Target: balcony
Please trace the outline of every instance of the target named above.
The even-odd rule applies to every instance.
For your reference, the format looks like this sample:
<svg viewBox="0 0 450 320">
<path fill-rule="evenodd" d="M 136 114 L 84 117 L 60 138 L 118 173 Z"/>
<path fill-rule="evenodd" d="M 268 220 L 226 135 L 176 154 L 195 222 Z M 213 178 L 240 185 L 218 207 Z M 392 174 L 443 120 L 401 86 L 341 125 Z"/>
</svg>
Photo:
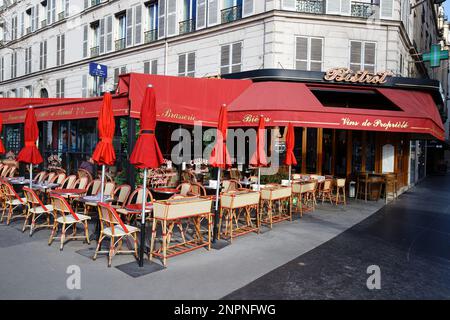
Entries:
<svg viewBox="0 0 450 320">
<path fill-rule="evenodd" d="M 42 22 L 41 20 L 41 28 L 45 28 L 47 25 L 47 20 L 43 20 Z"/>
<path fill-rule="evenodd" d="M 144 32 L 144 43 L 149 43 L 153 42 L 157 40 L 157 29 L 152 29 L 154 30 L 151 30 Z"/>
<path fill-rule="evenodd" d="M 195 31 L 195 21 L 192 19 L 188 20 L 186 20 L 179 23 L 179 34 L 183 34 L 188 33 Z"/>
<path fill-rule="evenodd" d="M 296 11 L 304 13 L 319 14 L 324 14 L 325 12 L 325 1 L 321 0 L 297 0 L 296 3 Z"/>
<path fill-rule="evenodd" d="M 221 24 L 231 22 L 242 19 L 242 6 L 233 6 L 235 7 L 230 7 L 221 11 Z"/>
<path fill-rule="evenodd" d="M 28 34 L 26 35 L 31 34 L 32 31 L 31 27 L 27 27 L 26 30 L 26 34 Z"/>
<path fill-rule="evenodd" d="M 95 57 L 99 55 L 99 46 L 94 46 L 96 47 L 91 47 L 90 50 L 90 55 L 91 57 Z"/>
<path fill-rule="evenodd" d="M 125 49 L 126 45 L 125 38 L 122 38 L 115 41 L 115 49 L 116 51 Z"/>
<path fill-rule="evenodd" d="M 353 2 L 351 4 L 351 16 L 356 17 L 364 18 L 368 18 L 375 12 L 373 7 L 374 6 L 369 3 Z"/>
<path fill-rule="evenodd" d="M 60 21 L 64 19 L 65 17 L 65 12 L 63 11 L 59 13 L 58 14 L 58 21 Z"/>
<path fill-rule="evenodd" d="M 91 6 L 95 6 L 100 4 L 101 2 L 101 0 L 91 0 Z"/>
</svg>

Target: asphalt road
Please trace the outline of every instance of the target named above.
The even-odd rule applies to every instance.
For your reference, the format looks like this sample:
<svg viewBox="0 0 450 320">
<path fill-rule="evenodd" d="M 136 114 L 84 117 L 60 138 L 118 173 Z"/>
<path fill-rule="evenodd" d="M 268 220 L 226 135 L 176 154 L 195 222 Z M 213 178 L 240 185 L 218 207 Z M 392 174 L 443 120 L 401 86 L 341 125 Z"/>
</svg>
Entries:
<svg viewBox="0 0 450 320">
<path fill-rule="evenodd" d="M 450 175 L 430 177 L 392 203 L 384 207 L 374 214 L 330 240 L 224 297 L 224 299 L 442 299 L 450 299 Z M 380 288 L 370 290 L 367 285 L 368 279 L 370 284 Z"/>
</svg>

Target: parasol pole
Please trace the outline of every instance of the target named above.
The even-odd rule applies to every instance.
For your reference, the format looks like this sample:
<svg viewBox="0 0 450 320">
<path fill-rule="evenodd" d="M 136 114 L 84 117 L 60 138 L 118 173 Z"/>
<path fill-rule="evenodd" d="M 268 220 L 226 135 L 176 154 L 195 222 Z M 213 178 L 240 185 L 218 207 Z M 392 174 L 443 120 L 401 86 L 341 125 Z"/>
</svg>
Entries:
<svg viewBox="0 0 450 320">
<path fill-rule="evenodd" d="M 289 185 L 291 185 L 291 173 L 292 165 L 289 165 L 289 175 L 288 182 L 289 180 Z"/>
<path fill-rule="evenodd" d="M 104 184 L 105 176 L 105 166 L 103 163 L 102 167 L 102 171 L 101 184 L 101 190 L 100 199 L 102 203 L 104 200 L 104 186 L 105 182 Z"/>
<path fill-rule="evenodd" d="M 213 238 L 213 242 L 214 244 L 218 237 L 218 230 L 219 214 L 218 209 L 219 201 L 220 187 L 220 183 L 221 169 L 222 168 L 218 167 L 217 179 L 216 192 L 215 210 L 214 223 Z"/>
<path fill-rule="evenodd" d="M 260 185 L 261 171 L 259 170 L 261 170 L 259 166 L 258 168 L 258 191 L 260 191 Z"/>
<path fill-rule="evenodd" d="M 141 219 L 140 241 L 139 256 L 139 267 L 143 267 L 144 262 L 144 258 L 145 236 L 145 226 L 146 220 L 145 216 L 146 202 L 146 194 L 147 172 L 147 168 L 144 169 L 143 186 L 142 204 Z"/>
<path fill-rule="evenodd" d="M 29 178 L 30 180 L 29 185 L 31 190 L 32 188 L 32 163 L 30 163 L 30 178 Z"/>
</svg>

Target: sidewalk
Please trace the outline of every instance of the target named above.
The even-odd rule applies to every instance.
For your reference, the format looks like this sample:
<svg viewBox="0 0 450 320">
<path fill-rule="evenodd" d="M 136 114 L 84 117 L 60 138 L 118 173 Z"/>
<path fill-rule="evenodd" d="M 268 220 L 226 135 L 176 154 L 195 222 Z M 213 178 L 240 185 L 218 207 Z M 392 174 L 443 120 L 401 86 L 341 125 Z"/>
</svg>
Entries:
<svg viewBox="0 0 450 320">
<path fill-rule="evenodd" d="M 27 233 L 20 232 L 23 220 L 19 220 L 8 226 L 0 224 L 0 254 L 1 258 L 0 275 L 0 299 L 219 299 L 246 285 L 333 238 L 371 215 L 384 205 L 384 201 L 364 203 L 360 200 L 350 202 L 346 207 L 320 203 L 317 210 L 291 222 L 283 222 L 274 226 L 273 230 L 259 234 L 249 234 L 238 238 L 230 245 L 220 250 L 207 251 L 202 249 L 170 259 L 167 269 L 136 278 L 133 278 L 114 267 L 133 261 L 133 256 L 127 255 L 113 257 L 113 267 L 108 268 L 106 257 L 99 257 L 96 262 L 76 252 L 89 246 L 81 242 L 68 242 L 61 253 L 56 242 L 50 248 L 47 244 L 49 230 L 38 231 L 30 238 Z M 70 290 L 66 288 L 67 268 L 72 265 L 80 266 L 81 272 L 81 290 Z M 94 247 L 95 241 L 90 246 Z"/>
<path fill-rule="evenodd" d="M 377 213 L 324 244 L 276 269 L 244 287 L 227 296 L 226 299 L 450 299 L 450 175 L 430 177 L 389 205 L 384 207 Z M 381 290 L 369 290 L 366 285 L 368 277 L 367 268 L 372 265 L 376 265 L 380 268 Z"/>
</svg>

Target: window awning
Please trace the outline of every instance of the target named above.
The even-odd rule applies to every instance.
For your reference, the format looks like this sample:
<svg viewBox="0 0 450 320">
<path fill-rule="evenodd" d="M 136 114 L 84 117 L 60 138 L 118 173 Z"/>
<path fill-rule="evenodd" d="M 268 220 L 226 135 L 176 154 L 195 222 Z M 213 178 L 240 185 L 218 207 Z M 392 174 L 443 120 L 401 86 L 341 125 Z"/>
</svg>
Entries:
<svg viewBox="0 0 450 320">
<path fill-rule="evenodd" d="M 75 119 L 94 118 L 98 116 L 102 102 L 102 97 L 97 97 L 93 98 L 15 98 L 0 98 L 0 111 L 2 114 L 4 124 L 11 124 L 24 122 L 26 110 L 31 104 L 35 109 L 37 121 L 66 120 Z M 126 95 L 115 95 L 113 98 L 113 108 L 115 116 L 127 116 L 129 111 L 128 104 L 128 99 Z"/>
<path fill-rule="evenodd" d="M 361 108 L 329 107 L 322 105 L 307 85 L 303 83 L 285 82 L 255 82 L 229 105 L 229 126 L 256 126 L 260 115 L 264 116 L 268 126 L 286 126 L 290 121 L 294 126 L 342 129 L 429 134 L 443 141 L 445 131 L 434 100 L 429 93 L 412 90 L 377 88 L 376 90 L 398 107 L 398 111 Z"/>
<path fill-rule="evenodd" d="M 120 77 L 118 89 L 121 94 L 127 94 L 130 102 L 130 116 L 134 118 L 139 118 L 142 101 L 146 87 L 150 84 L 154 87 L 156 96 L 157 121 L 167 122 L 191 125 L 201 122 L 203 126 L 216 127 L 220 108 L 224 104 L 228 104 L 236 98 L 253 84 L 251 80 L 231 80 L 200 78 L 194 78 L 154 75 L 132 73 Z"/>
</svg>

